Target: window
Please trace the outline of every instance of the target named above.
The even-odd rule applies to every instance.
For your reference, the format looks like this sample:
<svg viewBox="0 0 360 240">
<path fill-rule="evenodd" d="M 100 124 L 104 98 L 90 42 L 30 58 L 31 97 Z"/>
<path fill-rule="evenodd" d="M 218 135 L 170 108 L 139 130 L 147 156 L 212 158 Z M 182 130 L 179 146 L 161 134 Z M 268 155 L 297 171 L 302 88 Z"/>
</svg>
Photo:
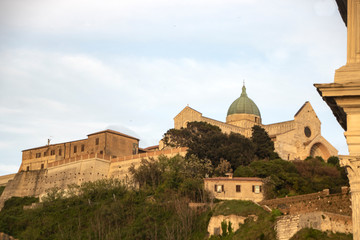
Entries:
<svg viewBox="0 0 360 240">
<path fill-rule="evenodd" d="M 59 156 L 63 155 L 62 154 L 62 149 L 59 149 Z"/>
<path fill-rule="evenodd" d="M 29 166 L 27 166 L 26 171 L 29 171 Z"/>
<path fill-rule="evenodd" d="M 47 150 L 46 152 L 43 153 L 44 156 L 47 156 L 48 154 Z"/>
<path fill-rule="evenodd" d="M 83 143 L 81 146 L 81 152 L 84 152 L 85 147 Z"/>
<path fill-rule="evenodd" d="M 138 144 L 137 143 L 133 143 L 133 153 L 132 154 L 134 155 L 138 153 Z"/>
<path fill-rule="evenodd" d="M 51 150 L 50 155 L 55 155 L 55 150 Z"/>
<path fill-rule="evenodd" d="M 214 187 L 214 191 L 218 193 L 224 192 L 224 185 L 215 185 Z"/>
<path fill-rule="evenodd" d="M 241 192 L 241 185 L 236 185 L 236 192 Z"/>
<path fill-rule="evenodd" d="M 258 185 L 253 185 L 252 188 L 252 192 L 257 193 L 258 193 L 262 192 L 262 186 Z"/>
<path fill-rule="evenodd" d="M 41 164 L 41 169 L 44 169 L 44 164 Z"/>
<path fill-rule="evenodd" d="M 97 145 L 99 145 L 99 138 L 96 138 L 95 143 Z"/>
<path fill-rule="evenodd" d="M 78 152 L 77 151 L 77 146 L 74 146 L 74 153 Z"/>
<path fill-rule="evenodd" d="M 36 158 L 40 158 L 41 157 L 41 153 L 36 153 Z"/>
<path fill-rule="evenodd" d="M 309 127 L 307 125 L 304 129 L 304 132 L 305 136 L 309 138 L 310 136 L 311 138 L 311 131 Z"/>
</svg>

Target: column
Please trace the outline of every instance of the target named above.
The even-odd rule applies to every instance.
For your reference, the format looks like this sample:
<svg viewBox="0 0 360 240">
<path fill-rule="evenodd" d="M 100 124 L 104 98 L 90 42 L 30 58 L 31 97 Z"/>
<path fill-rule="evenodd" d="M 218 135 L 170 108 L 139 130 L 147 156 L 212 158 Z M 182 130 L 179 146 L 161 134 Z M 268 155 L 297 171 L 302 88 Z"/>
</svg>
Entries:
<svg viewBox="0 0 360 240">
<path fill-rule="evenodd" d="M 353 239 L 356 240 L 360 240 L 360 185 L 360 156 L 355 157 L 353 156 L 340 156 L 340 159 L 341 165 L 346 167 L 350 184 L 351 197 L 352 207 L 352 211 L 353 231 Z"/>
</svg>

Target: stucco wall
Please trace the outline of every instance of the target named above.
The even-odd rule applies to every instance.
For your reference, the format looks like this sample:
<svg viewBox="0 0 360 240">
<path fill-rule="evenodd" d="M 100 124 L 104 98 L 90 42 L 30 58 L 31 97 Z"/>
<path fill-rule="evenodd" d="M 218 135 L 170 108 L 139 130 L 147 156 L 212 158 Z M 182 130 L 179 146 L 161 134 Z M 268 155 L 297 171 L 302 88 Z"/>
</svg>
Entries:
<svg viewBox="0 0 360 240">
<path fill-rule="evenodd" d="M 263 191 L 257 193 L 253 192 L 253 186 L 261 186 L 261 191 L 263 183 L 260 178 L 205 178 L 204 183 L 205 189 L 209 191 L 212 195 L 214 197 L 218 199 L 229 200 L 248 200 L 256 202 L 259 202 L 263 200 Z M 215 186 L 223 186 L 221 192 L 215 191 Z M 236 185 L 240 186 L 240 192 L 236 192 Z"/>
</svg>

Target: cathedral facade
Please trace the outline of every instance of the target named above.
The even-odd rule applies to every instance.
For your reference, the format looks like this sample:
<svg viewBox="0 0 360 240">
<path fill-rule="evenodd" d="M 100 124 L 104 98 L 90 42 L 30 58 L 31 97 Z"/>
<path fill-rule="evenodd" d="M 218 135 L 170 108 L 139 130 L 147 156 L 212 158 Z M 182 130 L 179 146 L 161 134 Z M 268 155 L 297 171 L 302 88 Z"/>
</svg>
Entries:
<svg viewBox="0 0 360 240">
<path fill-rule="evenodd" d="M 325 161 L 331 156 L 337 156 L 338 152 L 321 134 L 321 123 L 314 110 L 309 102 L 305 102 L 295 115 L 293 120 L 266 125 L 262 124 L 261 114 L 257 106 L 247 95 L 245 86 L 243 86 L 241 96 L 234 101 L 230 106 L 227 113 L 226 122 L 219 121 L 205 117 L 199 112 L 187 106 L 174 118 L 174 128 L 179 129 L 187 126 L 187 123 L 194 121 L 202 121 L 219 127 L 223 132 L 228 133 L 232 132 L 239 133 L 247 137 L 251 137 L 252 133 L 252 127 L 257 124 L 265 129 L 274 143 L 275 150 L 283 160 L 302 160 L 310 156 L 321 156 Z"/>
</svg>

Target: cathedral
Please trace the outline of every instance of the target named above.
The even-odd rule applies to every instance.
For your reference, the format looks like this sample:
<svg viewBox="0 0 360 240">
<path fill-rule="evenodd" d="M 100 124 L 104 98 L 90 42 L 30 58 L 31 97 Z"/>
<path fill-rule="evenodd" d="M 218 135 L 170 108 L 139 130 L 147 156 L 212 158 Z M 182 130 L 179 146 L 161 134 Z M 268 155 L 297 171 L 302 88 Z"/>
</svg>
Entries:
<svg viewBox="0 0 360 240">
<path fill-rule="evenodd" d="M 321 156 L 325 161 L 331 156 L 337 156 L 338 152 L 321 134 L 321 123 L 314 110 L 309 102 L 305 102 L 295 115 L 293 120 L 266 125 L 262 124 L 262 118 L 258 107 L 247 95 L 245 86 L 243 86 L 241 96 L 234 101 L 230 106 L 227 113 L 226 122 L 219 121 L 203 116 L 201 112 L 195 110 L 187 106 L 174 118 L 174 128 L 179 129 L 187 126 L 187 122 L 198 121 L 202 121 L 219 127 L 223 132 L 228 133 L 232 132 L 239 133 L 247 137 L 251 137 L 252 133 L 252 126 L 259 125 L 265 129 L 274 143 L 275 150 L 283 160 L 303 160 L 309 156 Z"/>
</svg>

